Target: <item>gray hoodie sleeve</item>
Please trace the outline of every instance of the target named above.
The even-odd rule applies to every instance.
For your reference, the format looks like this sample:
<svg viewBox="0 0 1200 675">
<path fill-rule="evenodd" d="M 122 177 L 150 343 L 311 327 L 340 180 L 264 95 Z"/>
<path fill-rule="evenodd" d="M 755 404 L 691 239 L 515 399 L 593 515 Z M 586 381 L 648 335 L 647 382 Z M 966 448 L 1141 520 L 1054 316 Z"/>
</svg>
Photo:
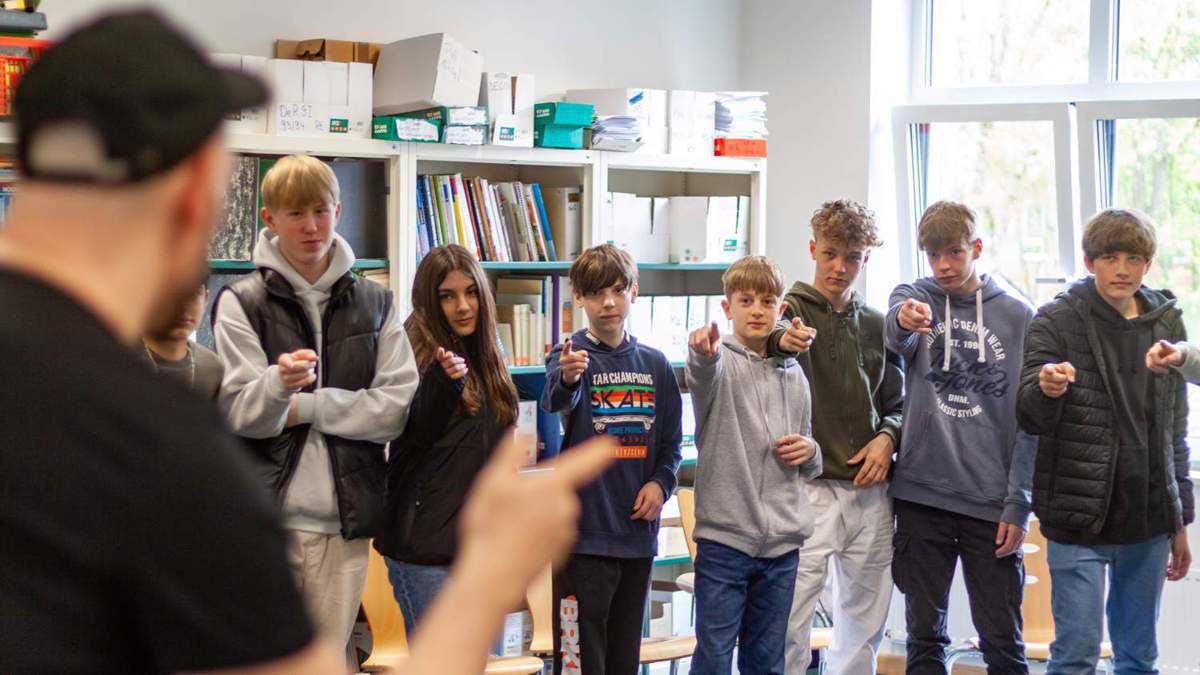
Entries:
<svg viewBox="0 0 1200 675">
<path fill-rule="evenodd" d="M 219 408 L 235 433 L 248 438 L 268 438 L 282 434 L 286 421 L 289 403 L 294 391 L 285 387 L 278 373 L 278 366 L 270 364 L 258 338 L 236 296 L 231 293 L 223 293 L 218 298 L 213 332 L 218 355 L 225 370 L 218 395 Z"/>
<path fill-rule="evenodd" d="M 1200 349 L 1197 345 L 1184 342 L 1174 343 L 1174 347 L 1182 353 L 1184 358 L 1183 362 L 1177 369 L 1187 381 L 1196 384 L 1200 384 Z"/>
<path fill-rule="evenodd" d="M 901 308 L 908 299 L 913 298 L 926 303 L 926 298 L 919 297 L 915 288 L 908 284 L 901 284 L 894 289 L 889 299 L 889 308 L 885 318 L 885 343 L 887 348 L 907 359 L 911 359 L 916 351 L 921 337 L 919 333 L 903 329 L 898 322 L 898 316 Z"/>
<path fill-rule="evenodd" d="M 698 430 L 703 424 L 703 420 L 707 418 L 713 399 L 718 380 L 722 371 L 722 357 L 723 345 L 718 345 L 716 352 L 712 357 L 703 356 L 689 348 L 685 371 L 685 380 L 692 399 Z"/>
<path fill-rule="evenodd" d="M 405 427 L 410 403 L 418 385 L 419 378 L 414 355 L 394 304 L 379 333 L 375 375 L 369 388 L 353 391 L 330 387 L 322 387 L 311 393 L 297 393 L 299 423 L 312 423 L 313 428 L 324 433 L 354 440 L 385 443 L 398 437 Z"/>
</svg>

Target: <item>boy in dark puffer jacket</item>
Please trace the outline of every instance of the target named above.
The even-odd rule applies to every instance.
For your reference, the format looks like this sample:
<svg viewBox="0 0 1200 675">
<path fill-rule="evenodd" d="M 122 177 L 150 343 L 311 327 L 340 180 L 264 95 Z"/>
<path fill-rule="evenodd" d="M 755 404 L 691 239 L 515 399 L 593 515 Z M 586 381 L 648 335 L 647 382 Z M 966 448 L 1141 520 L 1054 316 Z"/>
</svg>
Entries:
<svg viewBox="0 0 1200 675">
<path fill-rule="evenodd" d="M 1145 366 L 1144 355 L 1158 340 L 1184 341 L 1184 326 L 1173 294 L 1141 285 L 1157 247 L 1153 225 L 1143 213 L 1112 208 L 1096 215 L 1087 226 L 1081 242 L 1090 276 L 1039 309 L 1027 339 L 1018 405 L 1019 422 L 1027 432 L 1040 435 L 1033 491 L 1034 510 L 1049 541 L 1048 554 L 1053 591 L 1052 606 L 1056 629 L 1048 673 L 1093 672 L 1100 652 L 1102 621 L 1106 605 L 1117 672 L 1155 672 L 1157 653 L 1155 627 L 1164 579 L 1183 579 L 1191 561 L 1185 526 L 1194 518 L 1193 494 L 1188 468 L 1186 383 L 1177 371 L 1157 375 Z"/>
</svg>

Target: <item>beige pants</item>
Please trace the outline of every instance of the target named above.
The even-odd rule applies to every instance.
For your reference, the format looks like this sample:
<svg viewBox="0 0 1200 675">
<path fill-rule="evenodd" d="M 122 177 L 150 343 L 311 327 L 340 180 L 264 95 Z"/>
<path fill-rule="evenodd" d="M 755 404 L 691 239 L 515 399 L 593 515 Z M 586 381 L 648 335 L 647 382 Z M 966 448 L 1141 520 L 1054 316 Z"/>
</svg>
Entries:
<svg viewBox="0 0 1200 675">
<path fill-rule="evenodd" d="M 367 573 L 369 539 L 344 540 L 340 534 L 327 534 L 290 529 L 287 550 L 288 560 L 317 631 L 324 638 L 339 646 L 345 646 L 350 638 L 358 613 Z"/>
</svg>

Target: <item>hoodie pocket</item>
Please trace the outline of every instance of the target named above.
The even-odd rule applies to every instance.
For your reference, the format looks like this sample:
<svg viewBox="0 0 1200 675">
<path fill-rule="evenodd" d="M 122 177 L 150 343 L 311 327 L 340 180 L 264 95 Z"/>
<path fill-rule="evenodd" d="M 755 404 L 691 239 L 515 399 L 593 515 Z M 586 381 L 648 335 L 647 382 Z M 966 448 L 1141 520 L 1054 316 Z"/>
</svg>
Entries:
<svg viewBox="0 0 1200 675">
<path fill-rule="evenodd" d="M 954 493 L 974 502 L 1002 503 L 1007 493 L 1009 460 L 1011 453 L 1009 435 L 991 424 L 980 415 L 972 418 L 953 418 L 944 414 L 927 412 L 922 415 L 915 434 L 905 434 L 905 442 L 898 468 L 904 480 L 926 485 L 942 492 Z"/>
</svg>

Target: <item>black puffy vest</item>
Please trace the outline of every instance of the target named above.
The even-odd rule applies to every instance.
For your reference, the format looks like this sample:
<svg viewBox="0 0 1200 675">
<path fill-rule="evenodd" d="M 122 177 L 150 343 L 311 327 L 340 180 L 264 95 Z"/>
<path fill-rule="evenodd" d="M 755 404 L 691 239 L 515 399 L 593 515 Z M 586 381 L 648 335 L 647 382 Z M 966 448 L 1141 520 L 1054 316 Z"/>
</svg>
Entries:
<svg viewBox="0 0 1200 675">
<path fill-rule="evenodd" d="M 317 350 L 322 356 L 318 371 L 321 386 L 354 391 L 369 388 L 375 376 L 379 334 L 392 304 L 392 293 L 374 284 L 360 281 L 349 272 L 333 285 L 322 319 L 323 348 L 318 350 L 310 322 L 290 283 L 276 271 L 262 268 L 223 288 L 221 294 L 229 292 L 237 298 L 271 363 L 282 354 L 305 348 Z M 348 539 L 374 536 L 383 522 L 386 472 L 383 445 L 324 434 L 330 456 L 343 537 Z M 311 425 L 305 424 L 285 429 L 281 435 L 266 439 L 243 439 L 261 460 L 264 479 L 280 501 L 297 467 Z M 313 392 L 315 383 L 304 390 Z M 214 302 L 213 321 L 218 302 Z"/>
</svg>

